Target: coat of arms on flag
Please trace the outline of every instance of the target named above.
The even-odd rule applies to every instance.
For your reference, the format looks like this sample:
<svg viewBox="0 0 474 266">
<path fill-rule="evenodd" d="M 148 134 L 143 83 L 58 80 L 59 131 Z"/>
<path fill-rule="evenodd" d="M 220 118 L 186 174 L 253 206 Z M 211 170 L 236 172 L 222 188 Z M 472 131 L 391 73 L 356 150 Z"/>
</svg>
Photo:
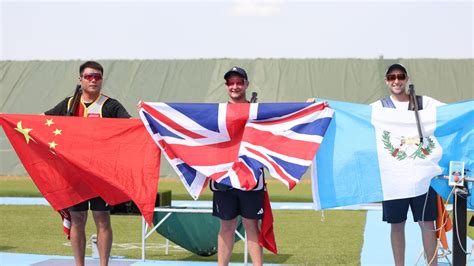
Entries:
<svg viewBox="0 0 474 266">
<path fill-rule="evenodd" d="M 436 107 L 419 111 L 423 137 L 421 141 L 413 111 L 374 107 L 366 105 L 334 101 L 328 101 L 335 112 L 332 122 L 326 133 L 325 139 L 316 157 L 316 166 L 312 174 L 313 180 L 313 196 L 316 209 L 321 209 L 387 200 L 414 197 L 426 193 L 431 184 L 445 199 L 451 189 L 445 180 L 433 179 L 436 175 L 448 175 L 450 161 L 464 161 L 468 168 L 473 168 L 474 148 L 474 114 L 473 101 L 468 101 Z M 473 205 L 471 197 L 469 204 Z"/>
<path fill-rule="evenodd" d="M 419 137 L 410 138 L 402 137 L 400 141 L 396 144 L 392 143 L 391 136 L 391 132 L 387 131 L 383 131 L 382 139 L 384 145 L 384 149 L 388 150 L 392 157 L 396 158 L 398 160 L 404 160 L 408 158 L 416 159 L 417 158 L 422 159 L 426 159 L 428 155 L 430 155 L 436 147 L 434 140 L 430 137 L 424 137 L 422 143 Z"/>
</svg>

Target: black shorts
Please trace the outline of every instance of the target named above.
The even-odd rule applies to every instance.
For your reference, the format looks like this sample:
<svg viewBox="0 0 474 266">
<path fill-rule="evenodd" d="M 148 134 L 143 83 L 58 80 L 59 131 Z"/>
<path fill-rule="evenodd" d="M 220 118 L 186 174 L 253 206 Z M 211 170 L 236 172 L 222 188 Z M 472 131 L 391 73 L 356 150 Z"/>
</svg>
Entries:
<svg viewBox="0 0 474 266">
<path fill-rule="evenodd" d="M 383 221 L 390 223 L 399 223 L 403 222 L 407 220 L 408 207 L 410 206 L 413 216 L 415 222 L 422 221 L 432 221 L 436 220 L 437 214 L 436 192 L 430 187 L 429 192 L 416 197 L 410 198 L 400 199 L 385 201 L 382 202 L 383 210 Z M 423 219 L 423 210 L 426 199 L 425 213 Z M 428 198 L 425 197 L 428 193 Z"/>
<path fill-rule="evenodd" d="M 88 211 L 89 209 L 89 202 L 90 204 L 90 210 L 95 211 L 110 211 L 111 207 L 111 206 L 106 203 L 102 198 L 98 197 L 81 202 L 73 206 L 68 209 L 70 211 Z"/>
<path fill-rule="evenodd" d="M 261 219 L 263 215 L 263 209 L 264 189 L 259 190 L 255 191 L 242 191 L 238 189 L 232 189 L 225 191 L 214 191 L 213 196 L 213 215 L 223 220 L 231 220 L 235 218 L 239 215 L 245 218 L 250 219 Z"/>
</svg>

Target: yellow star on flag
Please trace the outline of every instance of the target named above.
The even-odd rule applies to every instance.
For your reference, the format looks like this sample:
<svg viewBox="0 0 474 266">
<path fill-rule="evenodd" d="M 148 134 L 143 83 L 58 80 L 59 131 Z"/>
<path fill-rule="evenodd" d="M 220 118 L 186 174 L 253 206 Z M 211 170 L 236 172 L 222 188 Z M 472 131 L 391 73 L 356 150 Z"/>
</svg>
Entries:
<svg viewBox="0 0 474 266">
<path fill-rule="evenodd" d="M 58 129 L 57 128 L 54 132 L 53 130 L 53 133 L 55 136 L 60 135 L 62 134 L 62 130 Z"/>
<path fill-rule="evenodd" d="M 57 144 L 53 141 L 48 143 L 50 148 L 53 149 L 55 149 L 58 144 Z"/>
<path fill-rule="evenodd" d="M 22 127 L 22 121 L 20 121 L 17 123 L 17 127 L 14 129 L 24 135 L 27 144 L 29 143 L 30 139 L 36 142 L 29 134 L 29 132 L 33 129 L 23 128 Z"/>
<path fill-rule="evenodd" d="M 46 119 L 45 125 L 50 126 L 53 124 L 54 124 L 53 119 Z"/>
</svg>

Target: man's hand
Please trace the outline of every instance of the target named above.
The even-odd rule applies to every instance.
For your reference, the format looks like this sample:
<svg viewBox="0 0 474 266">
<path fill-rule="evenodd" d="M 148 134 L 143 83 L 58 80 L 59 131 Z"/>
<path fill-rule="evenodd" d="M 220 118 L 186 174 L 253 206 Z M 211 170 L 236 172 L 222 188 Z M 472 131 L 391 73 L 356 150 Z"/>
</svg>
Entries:
<svg viewBox="0 0 474 266">
<path fill-rule="evenodd" d="M 139 112 L 142 107 L 143 102 L 144 103 L 141 99 L 137 104 L 137 112 Z"/>
</svg>

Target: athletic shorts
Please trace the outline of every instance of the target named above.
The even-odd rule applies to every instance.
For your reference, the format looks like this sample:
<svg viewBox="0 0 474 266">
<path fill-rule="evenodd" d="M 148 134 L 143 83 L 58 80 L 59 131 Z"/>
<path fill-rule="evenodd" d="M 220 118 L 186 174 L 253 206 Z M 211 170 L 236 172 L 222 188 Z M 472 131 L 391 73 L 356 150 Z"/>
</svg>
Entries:
<svg viewBox="0 0 474 266">
<path fill-rule="evenodd" d="M 90 204 L 90 210 L 95 211 L 110 211 L 111 207 L 111 206 L 106 203 L 102 198 L 98 197 L 81 202 L 73 206 L 68 209 L 70 211 L 88 211 L 89 209 L 89 202 Z"/>
<path fill-rule="evenodd" d="M 410 206 L 413 216 L 415 222 L 422 221 L 432 221 L 436 220 L 437 214 L 436 192 L 430 187 L 429 192 L 416 197 L 401 199 L 391 200 L 382 202 L 383 210 L 383 221 L 390 223 L 399 223 L 403 222 L 407 220 L 407 215 L 409 206 Z M 423 215 L 423 210 L 425 203 L 426 199 L 426 204 L 425 208 L 424 219 L 422 219 Z"/>
<path fill-rule="evenodd" d="M 225 191 L 213 191 L 213 215 L 223 220 L 231 220 L 235 218 L 239 215 L 245 218 L 250 219 L 261 219 L 263 215 L 263 209 L 264 189 L 259 190 L 255 191 L 244 191 L 237 189 L 232 189 Z"/>
</svg>

